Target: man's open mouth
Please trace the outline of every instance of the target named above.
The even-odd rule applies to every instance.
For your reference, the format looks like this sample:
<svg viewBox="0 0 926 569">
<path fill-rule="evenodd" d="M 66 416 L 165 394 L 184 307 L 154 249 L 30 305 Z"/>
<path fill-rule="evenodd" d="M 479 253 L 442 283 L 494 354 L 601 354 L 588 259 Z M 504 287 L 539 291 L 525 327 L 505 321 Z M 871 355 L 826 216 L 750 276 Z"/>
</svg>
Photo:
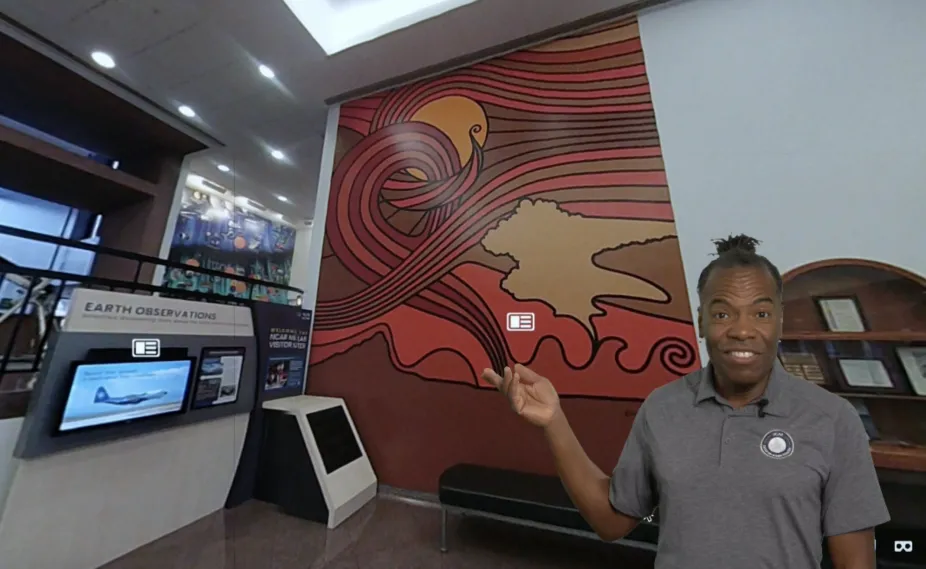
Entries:
<svg viewBox="0 0 926 569">
<path fill-rule="evenodd" d="M 727 357 L 736 362 L 741 363 L 748 363 L 753 361 L 758 358 L 760 354 L 757 352 L 749 350 L 730 350 L 724 352 L 727 356 Z"/>
</svg>

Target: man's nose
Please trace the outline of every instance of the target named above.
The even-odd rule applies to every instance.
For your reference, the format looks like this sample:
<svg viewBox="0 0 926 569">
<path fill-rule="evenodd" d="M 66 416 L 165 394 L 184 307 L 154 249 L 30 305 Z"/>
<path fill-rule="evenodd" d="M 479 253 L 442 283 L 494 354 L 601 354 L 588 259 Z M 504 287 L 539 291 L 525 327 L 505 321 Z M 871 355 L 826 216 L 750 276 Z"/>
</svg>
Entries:
<svg viewBox="0 0 926 569">
<path fill-rule="evenodd" d="M 755 337 L 755 327 L 750 324 L 749 322 L 739 318 L 735 323 L 728 328 L 727 335 L 732 338 L 741 340 Z"/>
</svg>

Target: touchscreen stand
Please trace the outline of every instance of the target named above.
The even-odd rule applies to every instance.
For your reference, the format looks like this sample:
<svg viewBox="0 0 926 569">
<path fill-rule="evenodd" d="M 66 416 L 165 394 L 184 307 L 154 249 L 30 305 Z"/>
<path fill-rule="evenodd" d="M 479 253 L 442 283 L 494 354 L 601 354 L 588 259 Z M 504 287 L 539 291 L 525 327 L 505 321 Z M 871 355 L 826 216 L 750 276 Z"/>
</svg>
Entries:
<svg viewBox="0 0 926 569">
<path fill-rule="evenodd" d="M 285 513 L 326 524 L 330 528 L 335 528 L 376 496 L 377 480 L 343 400 L 335 398 L 307 396 L 297 396 L 264 402 L 265 419 L 256 494 L 258 498 L 278 505 Z"/>
</svg>

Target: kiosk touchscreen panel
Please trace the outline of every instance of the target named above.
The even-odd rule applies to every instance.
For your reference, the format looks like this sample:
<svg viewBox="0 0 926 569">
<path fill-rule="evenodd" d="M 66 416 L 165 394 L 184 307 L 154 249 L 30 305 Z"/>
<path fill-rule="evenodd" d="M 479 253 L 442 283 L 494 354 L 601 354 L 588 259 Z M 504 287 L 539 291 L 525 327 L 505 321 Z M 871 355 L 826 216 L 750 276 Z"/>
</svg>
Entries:
<svg viewBox="0 0 926 569">
<path fill-rule="evenodd" d="M 327 409 L 313 412 L 306 415 L 307 420 L 313 434 L 327 474 L 331 474 L 343 467 L 362 457 L 363 455 L 343 406 L 334 406 Z"/>
<path fill-rule="evenodd" d="M 202 352 L 193 395 L 192 408 L 197 409 L 211 406 L 235 403 L 238 398 L 240 382 L 245 354 L 245 348 L 205 348 Z"/>
<path fill-rule="evenodd" d="M 150 417 L 182 412 L 188 391 L 194 358 L 173 360 L 158 360 L 118 362 L 78 362 L 73 366 L 70 387 L 58 427 L 60 433 L 119 423 Z"/>
</svg>

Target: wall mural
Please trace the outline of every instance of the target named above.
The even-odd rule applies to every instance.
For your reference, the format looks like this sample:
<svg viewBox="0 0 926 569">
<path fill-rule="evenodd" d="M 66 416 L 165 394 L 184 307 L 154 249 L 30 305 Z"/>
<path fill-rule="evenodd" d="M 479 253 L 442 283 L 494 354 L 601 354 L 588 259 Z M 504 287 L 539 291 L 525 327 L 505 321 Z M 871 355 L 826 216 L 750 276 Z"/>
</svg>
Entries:
<svg viewBox="0 0 926 569">
<path fill-rule="evenodd" d="M 642 399 L 655 387 L 699 367 L 695 335 L 636 19 L 629 19 L 398 89 L 342 105 L 311 354 L 313 365 L 335 357 L 380 334 L 387 339 L 394 367 L 422 378 L 486 387 L 477 375 L 484 367 L 500 368 L 515 361 L 531 365 L 554 380 L 561 395 Z M 509 330 L 509 314 L 534 315 L 512 323 L 527 330 Z"/>
<path fill-rule="evenodd" d="M 199 267 L 268 282 L 268 286 L 258 286 L 251 296 L 254 300 L 288 304 L 288 291 L 271 286 L 275 284 L 288 285 L 291 277 L 292 258 L 295 246 L 295 229 L 288 225 L 271 221 L 240 208 L 231 202 L 205 193 L 184 188 L 180 208 L 168 258 L 193 267 Z M 178 269 L 172 269 L 166 274 L 164 283 L 167 287 L 246 298 L 250 297 L 249 285 L 242 281 L 212 277 Z"/>
</svg>

